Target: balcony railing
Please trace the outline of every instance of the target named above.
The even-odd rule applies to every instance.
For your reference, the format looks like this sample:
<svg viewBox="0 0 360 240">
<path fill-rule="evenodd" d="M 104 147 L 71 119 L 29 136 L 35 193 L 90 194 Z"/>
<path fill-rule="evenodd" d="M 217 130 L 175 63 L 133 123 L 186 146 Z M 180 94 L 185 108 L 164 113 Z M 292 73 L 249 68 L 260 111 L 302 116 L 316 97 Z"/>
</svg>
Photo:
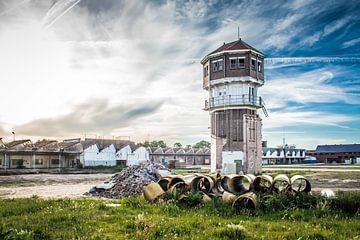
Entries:
<svg viewBox="0 0 360 240">
<path fill-rule="evenodd" d="M 245 95 L 226 95 L 217 97 L 213 97 L 208 100 L 205 101 L 205 108 L 206 110 L 212 108 L 220 107 L 239 106 L 251 106 L 259 108 L 263 107 L 263 102 L 261 97 L 254 96 L 247 94 L 243 94 Z"/>
</svg>

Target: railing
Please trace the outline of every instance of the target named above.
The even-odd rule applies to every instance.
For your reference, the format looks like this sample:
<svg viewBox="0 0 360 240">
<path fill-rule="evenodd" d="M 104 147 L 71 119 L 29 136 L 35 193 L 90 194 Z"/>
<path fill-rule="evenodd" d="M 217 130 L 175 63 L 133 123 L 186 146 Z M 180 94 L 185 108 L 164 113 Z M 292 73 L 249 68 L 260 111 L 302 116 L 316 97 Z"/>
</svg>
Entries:
<svg viewBox="0 0 360 240">
<path fill-rule="evenodd" d="M 248 94 L 243 94 L 245 95 L 226 95 L 217 97 L 213 97 L 208 100 L 205 101 L 205 109 L 208 109 L 217 107 L 221 107 L 236 106 L 243 105 L 252 106 L 260 108 L 263 107 L 262 97 L 253 96 Z"/>
</svg>

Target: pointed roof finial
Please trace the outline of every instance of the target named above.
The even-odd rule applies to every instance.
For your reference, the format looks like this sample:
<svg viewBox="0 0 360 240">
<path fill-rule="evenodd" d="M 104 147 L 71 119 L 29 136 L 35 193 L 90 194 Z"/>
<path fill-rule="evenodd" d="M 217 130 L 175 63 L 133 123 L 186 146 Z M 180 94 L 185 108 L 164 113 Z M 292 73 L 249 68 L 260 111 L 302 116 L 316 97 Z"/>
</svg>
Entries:
<svg viewBox="0 0 360 240">
<path fill-rule="evenodd" d="M 237 31 L 238 35 L 237 33 L 238 37 L 238 40 L 240 40 L 239 25 L 237 30 L 239 31 Z"/>
</svg>

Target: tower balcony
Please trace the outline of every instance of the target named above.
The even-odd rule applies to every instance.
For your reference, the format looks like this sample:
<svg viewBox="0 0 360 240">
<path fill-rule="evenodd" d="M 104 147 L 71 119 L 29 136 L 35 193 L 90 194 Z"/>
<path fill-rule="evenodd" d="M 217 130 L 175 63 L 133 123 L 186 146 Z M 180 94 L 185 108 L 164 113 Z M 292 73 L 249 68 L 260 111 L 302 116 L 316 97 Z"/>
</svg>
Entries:
<svg viewBox="0 0 360 240">
<path fill-rule="evenodd" d="M 263 102 L 261 97 L 253 96 L 248 94 L 244 94 L 242 95 L 227 95 L 215 97 L 212 97 L 205 101 L 205 105 L 204 110 L 209 110 L 214 108 L 235 107 L 239 107 L 246 106 L 250 107 L 259 108 L 263 107 Z"/>
</svg>

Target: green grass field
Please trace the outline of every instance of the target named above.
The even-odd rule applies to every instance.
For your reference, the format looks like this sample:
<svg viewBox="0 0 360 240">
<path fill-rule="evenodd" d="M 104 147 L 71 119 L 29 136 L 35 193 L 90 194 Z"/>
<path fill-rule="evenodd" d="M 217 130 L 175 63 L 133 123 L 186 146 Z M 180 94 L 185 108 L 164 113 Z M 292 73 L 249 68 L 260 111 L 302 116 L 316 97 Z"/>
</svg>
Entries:
<svg viewBox="0 0 360 240">
<path fill-rule="evenodd" d="M 339 196 L 337 200 L 325 202 L 317 197 L 310 196 L 293 198 L 289 200 L 281 197 L 259 203 L 259 208 L 254 212 L 243 211 L 239 212 L 217 200 L 192 208 L 173 202 L 165 202 L 152 205 L 147 203 L 141 198 L 135 198 L 115 200 L 77 199 L 43 200 L 35 197 L 27 199 L 0 199 L 0 239 L 208 239 L 349 239 L 356 239 L 360 238 L 359 193 L 348 193 Z M 120 206 L 107 206 L 108 203 L 120 204 Z"/>
</svg>

